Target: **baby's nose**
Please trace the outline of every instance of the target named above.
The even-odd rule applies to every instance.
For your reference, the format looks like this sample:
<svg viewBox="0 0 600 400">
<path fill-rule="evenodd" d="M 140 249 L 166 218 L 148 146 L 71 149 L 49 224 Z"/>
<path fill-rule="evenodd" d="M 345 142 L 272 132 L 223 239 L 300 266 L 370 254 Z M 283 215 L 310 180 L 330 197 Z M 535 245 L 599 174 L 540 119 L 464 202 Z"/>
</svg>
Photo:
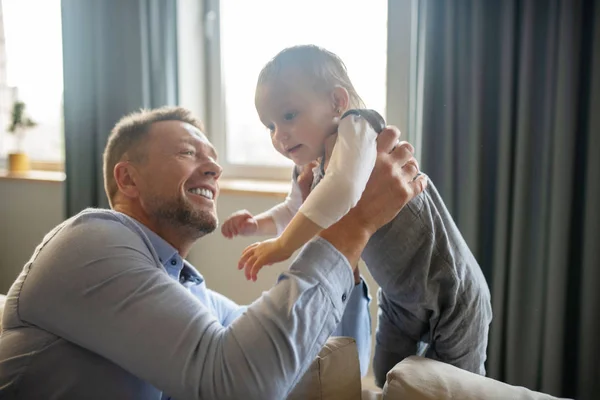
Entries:
<svg viewBox="0 0 600 400">
<path fill-rule="evenodd" d="M 289 140 L 289 133 L 284 129 L 276 128 L 274 132 L 274 140 L 278 141 L 279 142 L 286 141 L 288 138 Z"/>
</svg>

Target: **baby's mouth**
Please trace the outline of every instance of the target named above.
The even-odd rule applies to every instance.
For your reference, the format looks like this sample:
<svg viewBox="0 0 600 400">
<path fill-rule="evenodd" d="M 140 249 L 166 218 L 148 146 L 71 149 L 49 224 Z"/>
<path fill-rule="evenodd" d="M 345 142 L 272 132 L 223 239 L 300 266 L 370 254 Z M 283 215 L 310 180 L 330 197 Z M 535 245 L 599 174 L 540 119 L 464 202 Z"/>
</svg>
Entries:
<svg viewBox="0 0 600 400">
<path fill-rule="evenodd" d="M 300 149 L 303 146 L 300 144 L 298 145 L 297 145 L 287 149 L 288 154 L 289 153 L 293 153 Z"/>
</svg>

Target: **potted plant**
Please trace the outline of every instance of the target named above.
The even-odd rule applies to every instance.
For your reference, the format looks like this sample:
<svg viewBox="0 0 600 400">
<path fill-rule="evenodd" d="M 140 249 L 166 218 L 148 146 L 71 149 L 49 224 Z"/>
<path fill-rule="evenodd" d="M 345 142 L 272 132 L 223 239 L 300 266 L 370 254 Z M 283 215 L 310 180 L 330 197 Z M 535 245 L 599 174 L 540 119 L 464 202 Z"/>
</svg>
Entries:
<svg viewBox="0 0 600 400">
<path fill-rule="evenodd" d="M 11 114 L 11 122 L 7 129 L 11 133 L 15 135 L 16 141 L 16 152 L 9 153 L 8 158 L 8 170 L 11 172 L 23 172 L 29 170 L 29 162 L 28 157 L 24 150 L 24 142 L 25 136 L 28 130 L 37 125 L 26 113 L 25 110 L 26 106 L 24 102 L 18 100 L 13 103 Z"/>
</svg>

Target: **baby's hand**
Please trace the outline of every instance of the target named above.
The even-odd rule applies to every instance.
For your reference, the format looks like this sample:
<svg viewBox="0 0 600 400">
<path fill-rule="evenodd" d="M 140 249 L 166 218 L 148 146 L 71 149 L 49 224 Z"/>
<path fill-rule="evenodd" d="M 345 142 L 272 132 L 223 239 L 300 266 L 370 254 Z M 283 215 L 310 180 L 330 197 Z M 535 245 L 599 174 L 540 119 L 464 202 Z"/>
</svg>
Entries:
<svg viewBox="0 0 600 400">
<path fill-rule="evenodd" d="M 297 183 L 299 185 L 301 192 L 303 201 L 305 201 L 308 196 L 309 195 L 313 180 L 313 169 L 319 165 L 317 161 L 314 161 L 302 167 L 302 171 L 298 174 Z"/>
<path fill-rule="evenodd" d="M 248 280 L 256 281 L 258 272 L 263 266 L 286 260 L 291 256 L 293 252 L 285 248 L 277 238 L 252 244 L 245 249 L 238 264 L 238 269 L 245 269 L 245 275 Z"/>
<path fill-rule="evenodd" d="M 221 230 L 223 236 L 230 239 L 238 235 L 247 236 L 255 234 L 258 229 L 258 223 L 252 214 L 246 210 L 240 210 L 229 216 L 223 224 Z"/>
</svg>

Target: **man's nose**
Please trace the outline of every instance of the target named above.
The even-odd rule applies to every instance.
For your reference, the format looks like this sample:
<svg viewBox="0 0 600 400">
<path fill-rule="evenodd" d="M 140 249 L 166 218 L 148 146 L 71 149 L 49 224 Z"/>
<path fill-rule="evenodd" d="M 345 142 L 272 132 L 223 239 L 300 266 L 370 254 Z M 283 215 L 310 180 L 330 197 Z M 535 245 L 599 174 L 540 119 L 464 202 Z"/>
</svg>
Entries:
<svg viewBox="0 0 600 400">
<path fill-rule="evenodd" d="M 216 181 L 221 175 L 222 171 L 222 167 L 217 163 L 213 161 L 209 161 L 203 165 L 203 174 L 206 176 L 212 176 Z"/>
</svg>

